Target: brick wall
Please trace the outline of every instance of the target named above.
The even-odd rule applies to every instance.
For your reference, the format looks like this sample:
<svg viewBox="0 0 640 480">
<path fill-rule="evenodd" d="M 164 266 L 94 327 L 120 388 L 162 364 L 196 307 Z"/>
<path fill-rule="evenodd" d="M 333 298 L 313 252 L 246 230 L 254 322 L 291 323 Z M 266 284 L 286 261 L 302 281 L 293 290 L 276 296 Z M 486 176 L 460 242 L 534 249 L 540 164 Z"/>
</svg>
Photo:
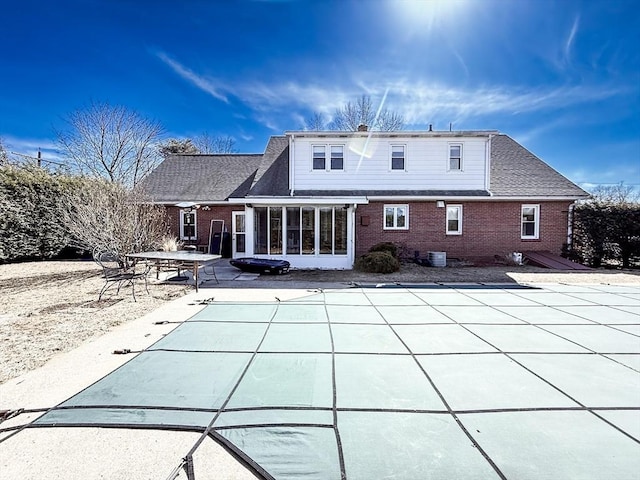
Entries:
<svg viewBox="0 0 640 480">
<path fill-rule="evenodd" d="M 358 206 L 356 213 L 356 255 L 362 255 L 373 245 L 380 242 L 391 242 L 406 246 L 409 255 L 418 250 L 424 257 L 427 251 L 445 251 L 448 258 L 472 259 L 525 251 L 546 250 L 560 255 L 562 246 L 567 240 L 568 209 L 571 202 L 566 201 L 550 202 L 526 202 L 540 205 L 539 240 L 521 240 L 521 207 L 524 202 L 455 202 L 463 205 L 462 228 L 462 235 L 446 235 L 446 208 L 438 208 L 435 202 L 409 202 L 409 230 L 383 230 L 383 204 L 402 202 L 376 202 Z M 368 217 L 368 226 L 363 225 L 362 217 Z"/>
<path fill-rule="evenodd" d="M 205 210 L 201 207 L 196 214 L 196 228 L 197 238 L 195 238 L 189 243 L 204 247 L 208 245 L 211 220 L 224 220 L 226 230 L 231 234 L 232 228 L 232 211 L 244 211 L 244 206 L 209 206 L 210 210 Z M 171 234 L 179 238 L 179 228 L 180 224 L 179 213 L 180 209 L 176 207 L 167 207 L 167 213 Z"/>
</svg>

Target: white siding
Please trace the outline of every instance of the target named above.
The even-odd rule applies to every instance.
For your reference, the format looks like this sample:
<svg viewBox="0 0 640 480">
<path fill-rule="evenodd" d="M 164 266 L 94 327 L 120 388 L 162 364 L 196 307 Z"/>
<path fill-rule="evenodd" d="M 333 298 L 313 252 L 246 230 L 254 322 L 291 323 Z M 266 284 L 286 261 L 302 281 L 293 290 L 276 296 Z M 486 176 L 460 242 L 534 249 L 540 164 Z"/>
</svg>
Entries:
<svg viewBox="0 0 640 480">
<path fill-rule="evenodd" d="M 365 137 L 353 138 L 336 136 L 318 138 L 294 137 L 294 143 L 292 165 L 294 190 L 438 190 L 443 189 L 472 190 L 485 188 L 486 156 L 487 137 L 446 137 L 416 138 L 399 136 L 392 138 L 371 138 L 365 149 Z M 312 166 L 312 145 L 344 145 L 344 171 L 313 171 Z M 463 144 L 463 164 L 462 171 L 448 171 L 449 157 L 449 147 L 451 143 Z M 390 165 L 391 147 L 395 144 L 405 145 L 405 171 L 392 170 Z"/>
</svg>

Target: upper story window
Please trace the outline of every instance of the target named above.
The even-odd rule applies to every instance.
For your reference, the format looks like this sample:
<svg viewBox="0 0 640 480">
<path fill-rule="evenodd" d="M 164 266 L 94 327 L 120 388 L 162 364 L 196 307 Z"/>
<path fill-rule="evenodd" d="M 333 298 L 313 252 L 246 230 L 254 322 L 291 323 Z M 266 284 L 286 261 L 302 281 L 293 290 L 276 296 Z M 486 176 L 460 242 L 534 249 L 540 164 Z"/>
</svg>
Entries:
<svg viewBox="0 0 640 480">
<path fill-rule="evenodd" d="M 313 155 L 312 162 L 312 169 L 315 171 L 327 170 L 331 171 L 336 170 L 344 170 L 344 145 L 314 145 L 312 148 Z M 329 151 L 329 162 L 327 162 L 327 151 Z"/>
<path fill-rule="evenodd" d="M 330 170 L 344 170 L 344 146 L 331 146 L 331 157 Z"/>
<path fill-rule="evenodd" d="M 540 205 L 522 205 L 521 210 L 521 239 L 539 239 L 539 221 Z"/>
<path fill-rule="evenodd" d="M 447 205 L 446 218 L 446 235 L 462 235 L 462 205 Z"/>
<path fill-rule="evenodd" d="M 391 170 L 404 171 L 405 169 L 405 145 L 391 145 Z"/>
<path fill-rule="evenodd" d="M 449 144 L 449 152 L 448 171 L 462 171 L 462 144 Z"/>
<path fill-rule="evenodd" d="M 384 230 L 404 230 L 408 229 L 408 205 L 384 205 Z"/>
<path fill-rule="evenodd" d="M 323 145 L 314 145 L 313 148 L 313 170 L 326 170 L 326 147 Z"/>
</svg>

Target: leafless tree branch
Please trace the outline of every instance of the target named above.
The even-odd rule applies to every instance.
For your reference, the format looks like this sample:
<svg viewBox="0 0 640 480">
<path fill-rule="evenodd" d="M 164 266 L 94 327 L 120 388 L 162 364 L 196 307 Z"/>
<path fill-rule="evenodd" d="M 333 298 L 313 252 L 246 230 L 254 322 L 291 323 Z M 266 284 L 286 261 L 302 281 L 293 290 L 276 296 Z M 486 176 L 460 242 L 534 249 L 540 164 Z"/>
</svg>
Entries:
<svg viewBox="0 0 640 480">
<path fill-rule="evenodd" d="M 156 146 L 163 129 L 159 123 L 142 117 L 137 113 L 122 106 L 113 106 L 107 103 L 94 103 L 87 107 L 70 113 L 65 119 L 68 128 L 57 132 L 61 150 L 69 163 L 81 174 L 100 177 L 132 186 L 137 184 L 158 165 L 162 158 L 158 152 Z"/>
</svg>

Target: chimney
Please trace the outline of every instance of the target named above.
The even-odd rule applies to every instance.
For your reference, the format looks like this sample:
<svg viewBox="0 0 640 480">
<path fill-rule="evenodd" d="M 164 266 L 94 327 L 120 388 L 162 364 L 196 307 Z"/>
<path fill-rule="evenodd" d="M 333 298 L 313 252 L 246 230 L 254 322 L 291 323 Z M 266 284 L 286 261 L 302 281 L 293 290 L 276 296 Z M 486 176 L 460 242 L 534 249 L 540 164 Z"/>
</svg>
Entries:
<svg viewBox="0 0 640 480">
<path fill-rule="evenodd" d="M 357 131 L 360 132 L 367 132 L 368 130 L 368 126 L 364 124 L 359 124 L 358 127 Z"/>
</svg>

